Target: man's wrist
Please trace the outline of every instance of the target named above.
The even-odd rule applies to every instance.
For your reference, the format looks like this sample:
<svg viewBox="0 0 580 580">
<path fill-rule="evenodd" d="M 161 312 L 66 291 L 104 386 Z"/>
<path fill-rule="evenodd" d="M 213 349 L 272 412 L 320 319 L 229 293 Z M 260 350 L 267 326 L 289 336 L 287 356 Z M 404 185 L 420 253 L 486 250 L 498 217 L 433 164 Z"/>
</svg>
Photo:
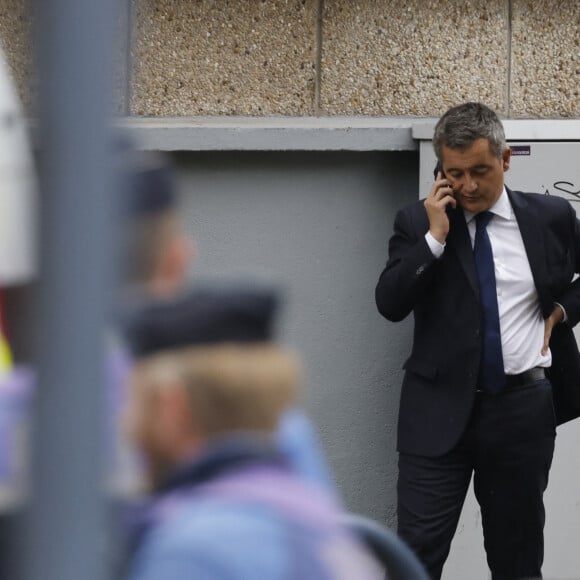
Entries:
<svg viewBox="0 0 580 580">
<path fill-rule="evenodd" d="M 435 258 L 441 258 L 444 252 L 445 247 L 445 243 L 440 242 L 432 235 L 429 230 L 425 235 L 425 239 L 431 251 Z"/>
<path fill-rule="evenodd" d="M 560 320 L 561 323 L 567 322 L 568 318 L 565 308 L 560 304 L 560 303 L 556 302 L 554 304 L 555 307 L 559 307 L 562 313 L 562 317 Z"/>
</svg>

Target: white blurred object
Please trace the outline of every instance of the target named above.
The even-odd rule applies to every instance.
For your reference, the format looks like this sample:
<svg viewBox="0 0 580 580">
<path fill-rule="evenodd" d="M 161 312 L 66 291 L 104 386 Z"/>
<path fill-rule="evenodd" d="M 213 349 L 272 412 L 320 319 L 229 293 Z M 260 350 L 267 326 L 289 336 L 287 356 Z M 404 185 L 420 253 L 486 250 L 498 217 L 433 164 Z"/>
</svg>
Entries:
<svg viewBox="0 0 580 580">
<path fill-rule="evenodd" d="M 33 159 L 25 122 L 9 69 L 3 54 L 0 49 L 0 286 L 10 286 L 24 283 L 30 280 L 36 272 L 36 182 Z"/>
</svg>

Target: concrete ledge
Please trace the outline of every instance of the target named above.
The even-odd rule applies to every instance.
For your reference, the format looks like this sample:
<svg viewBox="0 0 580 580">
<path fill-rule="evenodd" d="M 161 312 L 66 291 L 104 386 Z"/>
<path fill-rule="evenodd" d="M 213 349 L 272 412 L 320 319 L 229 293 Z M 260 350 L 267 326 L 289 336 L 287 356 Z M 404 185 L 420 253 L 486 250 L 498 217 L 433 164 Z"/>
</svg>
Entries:
<svg viewBox="0 0 580 580">
<path fill-rule="evenodd" d="M 127 130 L 140 150 L 181 151 L 394 151 L 419 151 L 421 142 L 431 141 L 437 118 L 399 117 L 265 117 L 261 118 L 239 117 L 145 118 L 123 117 L 117 119 L 116 125 Z M 559 119 L 555 120 L 503 120 L 507 141 L 580 141 L 580 119 Z M 36 123 L 29 119 L 29 128 L 33 138 L 37 135 Z"/>
<path fill-rule="evenodd" d="M 226 151 L 230 150 L 271 151 L 399 151 L 418 150 L 418 143 L 412 138 L 412 124 L 418 120 L 412 118 L 322 117 L 272 117 L 260 118 L 238 117 L 196 117 L 192 118 L 122 118 L 118 123 L 121 127 L 125 127 L 134 138 L 137 146 L 144 150 L 185 151 Z"/>
<path fill-rule="evenodd" d="M 122 118 L 117 123 L 128 130 L 138 148 L 145 150 L 180 151 L 410 151 L 418 150 L 420 141 L 431 141 L 436 118 L 390 117 L 194 117 L 190 118 Z M 503 120 L 508 141 L 580 141 L 580 120 L 553 120 Z"/>
<path fill-rule="evenodd" d="M 502 120 L 505 130 L 507 141 L 576 141 L 580 140 L 580 120 L 575 119 L 539 120 Z M 414 123 L 412 127 L 412 138 L 418 140 L 431 140 L 433 136 L 434 127 L 437 121 L 436 119 L 430 120 L 424 120 Z"/>
</svg>

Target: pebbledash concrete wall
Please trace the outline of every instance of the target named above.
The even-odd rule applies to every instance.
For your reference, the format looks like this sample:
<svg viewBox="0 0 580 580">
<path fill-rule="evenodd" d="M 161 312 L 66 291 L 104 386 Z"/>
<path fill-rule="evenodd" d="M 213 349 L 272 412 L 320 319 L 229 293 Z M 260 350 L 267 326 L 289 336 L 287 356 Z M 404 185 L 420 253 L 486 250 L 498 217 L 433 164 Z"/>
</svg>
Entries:
<svg viewBox="0 0 580 580">
<path fill-rule="evenodd" d="M 483 100 L 506 118 L 571 118 L 580 116 L 579 80 L 580 74 L 580 4 L 573 0 L 128 0 L 118 3 L 124 14 L 120 28 L 125 39 L 131 29 L 130 42 L 121 44 L 133 55 L 125 83 L 120 87 L 119 112 L 135 116 L 160 117 L 187 116 L 320 116 L 333 115 L 406 116 L 439 116 L 448 106 L 466 100 Z M 25 102 L 30 102 L 31 65 L 28 51 L 32 18 L 24 0 L 0 0 L 0 36 Z"/>
</svg>

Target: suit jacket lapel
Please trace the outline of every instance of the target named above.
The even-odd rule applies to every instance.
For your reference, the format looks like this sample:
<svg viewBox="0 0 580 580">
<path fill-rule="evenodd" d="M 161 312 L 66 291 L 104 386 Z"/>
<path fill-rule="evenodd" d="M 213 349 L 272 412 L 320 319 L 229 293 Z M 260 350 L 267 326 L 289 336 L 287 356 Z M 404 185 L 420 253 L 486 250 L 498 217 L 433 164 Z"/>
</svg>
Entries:
<svg viewBox="0 0 580 580">
<path fill-rule="evenodd" d="M 507 193 L 514 212 L 523 241 L 543 312 L 551 310 L 552 300 L 547 284 L 545 249 L 543 228 L 541 222 L 527 202 L 524 195 L 520 192 L 514 192 L 506 187 Z M 449 245 L 454 248 L 460 263 L 478 300 L 479 300 L 479 288 L 472 247 L 464 214 L 462 209 L 460 207 L 450 211 L 450 232 L 448 238 Z"/>
<path fill-rule="evenodd" d="M 450 232 L 448 238 L 449 245 L 454 248 L 460 263 L 463 268 L 477 299 L 479 300 L 479 287 L 471 242 L 463 210 L 459 206 L 455 210 L 451 210 L 450 215 Z"/>
<path fill-rule="evenodd" d="M 547 284 L 546 262 L 544 236 L 543 228 L 540 221 L 525 199 L 525 195 L 520 192 L 514 192 L 506 188 L 516 218 L 526 251 L 542 310 L 545 314 L 547 308 L 551 310 L 552 300 Z"/>
</svg>

